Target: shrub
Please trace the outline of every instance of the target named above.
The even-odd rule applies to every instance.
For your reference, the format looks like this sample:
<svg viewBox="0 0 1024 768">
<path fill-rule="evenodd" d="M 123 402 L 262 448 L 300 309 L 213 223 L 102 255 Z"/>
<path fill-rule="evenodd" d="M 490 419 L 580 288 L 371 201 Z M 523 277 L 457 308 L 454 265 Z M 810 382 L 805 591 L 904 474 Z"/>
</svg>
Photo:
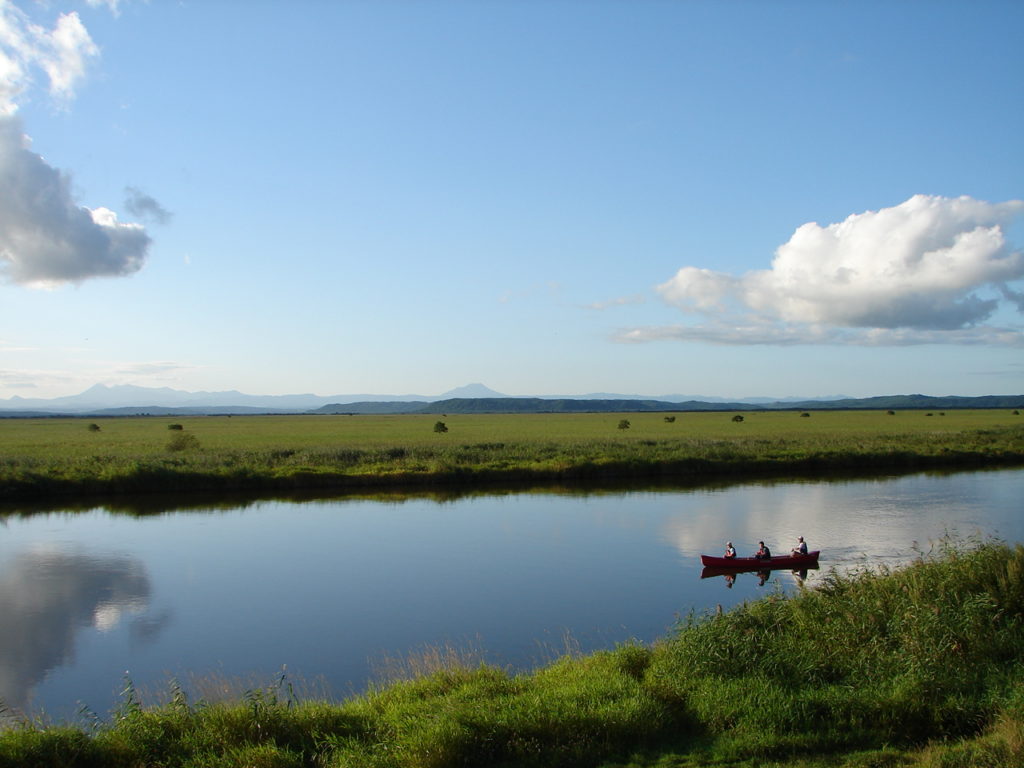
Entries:
<svg viewBox="0 0 1024 768">
<path fill-rule="evenodd" d="M 199 442 L 195 435 L 183 432 L 179 432 L 172 437 L 167 444 L 166 449 L 172 452 L 177 452 L 199 448 Z"/>
<path fill-rule="evenodd" d="M 665 416 L 663 420 L 667 423 L 673 423 L 677 420 L 675 416 Z"/>
<path fill-rule="evenodd" d="M 439 434 L 448 432 L 448 429 L 444 421 L 437 421 L 432 428 L 434 432 Z"/>
<path fill-rule="evenodd" d="M 803 418 L 807 418 L 810 417 L 810 413 L 808 412 L 803 412 L 799 415 Z"/>
<path fill-rule="evenodd" d="M 169 424 L 167 428 L 168 428 L 168 430 L 176 431 L 180 431 L 184 429 L 183 425 L 179 424 Z"/>
<path fill-rule="evenodd" d="M 621 419 L 617 425 L 618 429 L 622 430 L 629 429 L 631 425 L 629 420 L 625 419 Z"/>
<path fill-rule="evenodd" d="M 88 430 L 91 432 L 99 432 L 101 429 L 99 425 L 95 423 L 90 423 L 88 426 Z"/>
<path fill-rule="evenodd" d="M 732 421 L 737 423 L 742 422 L 744 421 L 744 417 L 739 414 L 737 414 L 732 417 Z"/>
</svg>

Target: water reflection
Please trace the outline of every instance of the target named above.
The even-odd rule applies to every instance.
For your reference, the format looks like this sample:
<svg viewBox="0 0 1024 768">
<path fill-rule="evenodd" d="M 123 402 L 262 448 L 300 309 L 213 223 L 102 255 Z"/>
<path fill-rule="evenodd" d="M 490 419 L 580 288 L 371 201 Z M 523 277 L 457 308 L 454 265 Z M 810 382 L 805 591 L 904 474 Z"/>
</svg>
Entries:
<svg viewBox="0 0 1024 768">
<path fill-rule="evenodd" d="M 728 568 L 704 567 L 700 575 L 701 580 L 721 578 L 726 587 L 731 589 L 735 584 L 738 575 L 754 574 L 759 586 L 764 586 L 776 570 L 792 577 L 792 581 L 798 584 L 803 584 L 812 571 L 818 571 L 820 567 L 816 564 L 795 571 L 789 566 L 781 566 L 777 568 L 766 568 L 758 566 L 754 566 L 747 568 Z"/>
<path fill-rule="evenodd" d="M 820 581 L 830 569 L 898 562 L 915 556 L 912 544 L 940 538 L 948 527 L 1024 540 L 1019 498 L 1024 497 L 1024 470 L 831 482 L 773 481 L 684 491 L 646 488 L 627 493 L 573 488 L 517 493 L 495 490 L 471 495 L 308 498 L 294 501 L 209 499 L 177 508 L 170 499 L 58 512 L 8 508 L 7 527 L 0 531 L 0 693 L 10 704 L 70 712 L 80 700 L 99 713 L 110 710 L 125 669 L 139 687 L 158 688 L 170 674 L 183 679 L 192 674 L 269 680 L 286 664 L 291 673 L 327 681 L 335 692 L 362 691 L 371 678 L 370 659 L 404 656 L 415 649 L 479 646 L 490 663 L 521 669 L 552 658 L 537 654 L 542 639 L 570 636 L 582 651 L 663 637 L 680 615 L 699 614 Z M 821 571 L 758 571 L 701 579 L 700 553 L 717 554 L 728 539 L 746 556 L 762 538 L 778 553 L 788 552 L 798 534 L 821 553 Z"/>
<path fill-rule="evenodd" d="M 1012 536 L 1018 525 L 1006 517 L 1007 505 L 993 496 L 1005 480 L 996 481 L 996 475 L 980 473 L 955 476 L 918 475 L 909 477 L 862 480 L 850 483 L 851 493 L 844 492 L 841 483 L 796 482 L 787 484 L 736 487 L 725 491 L 701 493 L 695 511 L 667 518 L 660 534 L 687 560 L 703 554 L 719 554 L 726 541 L 734 541 L 740 556 L 753 555 L 758 540 L 764 540 L 776 554 L 788 552 L 797 536 L 803 535 L 811 549 L 821 549 L 822 566 L 844 569 L 864 565 L 899 565 L 915 557 L 914 545 L 926 546 L 949 532 L 961 538 L 983 531 L 989 534 Z M 1000 476 L 1007 479 L 1015 475 L 1011 472 Z M 987 488 L 986 478 L 992 478 L 991 488 Z"/>
<path fill-rule="evenodd" d="M 537 485 L 499 482 L 461 487 L 438 488 L 430 484 L 372 491 L 362 489 L 326 492 L 322 489 L 293 490 L 274 492 L 199 492 L 101 496 L 78 500 L 63 498 L 17 502 L 0 502 L 0 526 L 8 517 L 20 518 L 53 512 L 81 512 L 101 508 L 112 514 L 143 517 L 170 514 L 231 512 L 268 503 L 353 502 L 376 502 L 391 504 L 430 501 L 442 504 L 471 500 L 475 498 L 518 497 L 529 495 L 583 498 L 621 495 L 625 493 L 659 492 L 711 493 L 725 491 L 750 484 L 750 478 L 733 476 L 715 477 L 695 476 L 662 479 L 645 482 L 627 479 L 593 479 Z M 850 471 L 787 474 L 777 477 L 765 476 L 756 480 L 756 485 L 765 488 L 799 483 L 837 485 L 868 481 L 883 482 L 906 476 L 942 477 L 956 475 L 955 471 L 938 470 L 924 473 L 908 470 L 880 476 L 877 471 Z M 972 470 L 974 474 L 997 473 L 1004 470 Z"/>
<path fill-rule="evenodd" d="M 99 556 L 42 548 L 37 548 L 17 555 L 2 565 L 0 572 L 0 615 L 3 623 L 0 632 L 0 700 L 13 709 L 27 709 L 32 688 L 51 670 L 71 662 L 74 657 L 76 636 L 82 629 L 91 628 L 100 633 L 110 633 L 126 620 L 143 612 L 149 602 L 150 584 L 142 561 L 130 556 Z"/>
<path fill-rule="evenodd" d="M 747 573 L 770 574 L 775 571 L 787 571 L 798 576 L 802 579 L 806 579 L 810 571 L 815 571 L 819 570 L 819 566 L 815 564 L 800 569 L 794 570 L 791 565 L 774 567 L 755 566 L 736 568 L 720 568 L 712 566 L 707 566 L 702 569 L 700 577 L 702 579 L 714 578 L 721 576 L 727 577 L 742 573 Z"/>
</svg>

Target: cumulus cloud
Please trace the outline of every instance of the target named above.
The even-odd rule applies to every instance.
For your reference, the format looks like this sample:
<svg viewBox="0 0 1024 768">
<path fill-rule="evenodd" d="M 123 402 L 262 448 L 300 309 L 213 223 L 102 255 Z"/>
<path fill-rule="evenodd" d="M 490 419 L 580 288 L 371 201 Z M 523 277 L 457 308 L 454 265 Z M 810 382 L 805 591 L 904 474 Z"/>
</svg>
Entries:
<svg viewBox="0 0 1024 768">
<path fill-rule="evenodd" d="M 1016 305 L 1019 312 L 1024 313 L 1024 291 L 1015 291 L 1007 285 L 1000 286 L 1003 296 L 1010 302 Z"/>
<path fill-rule="evenodd" d="M 69 282 L 78 282 L 95 277 L 128 275 L 140 269 L 146 257 L 151 240 L 139 224 L 120 222 L 114 212 L 106 208 L 91 209 L 79 206 L 73 201 L 69 177 L 47 164 L 42 157 L 32 152 L 16 118 L 3 116 L 0 120 L 0 272 L 10 282 L 32 285 L 51 285 Z"/>
<path fill-rule="evenodd" d="M 125 207 L 130 213 L 142 219 L 162 224 L 168 223 L 172 217 L 171 213 L 164 208 L 156 199 L 135 187 L 126 187 L 125 192 L 126 196 Z"/>
<path fill-rule="evenodd" d="M 151 242 L 142 225 L 119 222 L 114 211 L 100 206 L 94 209 L 78 206 L 72 198 L 69 176 L 48 165 L 41 156 L 32 152 L 17 116 L 18 100 L 32 87 L 39 72 L 45 75 L 50 96 L 61 106 L 70 101 L 91 60 L 100 54 L 77 13 L 60 14 L 51 30 L 37 24 L 9 0 L 0 0 L 0 276 L 11 282 L 30 285 L 51 285 L 103 276 L 127 275 L 140 269 Z M 165 221 L 169 215 L 154 199 L 134 189 L 128 203 L 156 221 Z M 116 14 L 118 3 L 108 0 L 103 3 Z"/>
<path fill-rule="evenodd" d="M 42 70 L 48 78 L 50 95 L 61 104 L 73 97 L 75 87 L 84 76 L 89 60 L 99 55 L 99 49 L 92 40 L 77 13 L 61 14 L 51 31 L 32 22 L 27 15 L 7 0 L 0 0 L 0 115 L 11 115 L 16 111 L 18 98 L 32 82 L 32 72 L 36 69 Z"/>
<path fill-rule="evenodd" d="M 1024 200 L 993 204 L 968 197 L 951 198 L 917 195 L 896 206 L 852 215 L 843 221 L 823 226 L 805 223 L 776 252 L 770 269 L 735 275 L 687 266 L 657 289 L 665 301 L 685 312 L 710 317 L 710 324 L 624 331 L 619 339 L 637 341 L 656 338 L 701 339 L 718 343 L 820 343 L 824 341 L 862 344 L 953 343 L 1005 343 L 1021 337 L 1019 331 L 981 327 L 1004 302 L 1024 310 L 1024 295 L 1010 284 L 1024 278 L 1024 253 L 1010 249 L 1003 228 L 1024 212 Z"/>
<path fill-rule="evenodd" d="M 931 344 L 951 344 L 961 346 L 1001 346 L 1024 347 L 1024 336 L 1019 329 L 1002 327 L 982 326 L 953 330 L 884 329 L 880 328 L 865 329 L 812 326 L 775 325 L 763 323 L 734 325 L 723 323 L 712 323 L 692 326 L 678 325 L 624 330 L 615 335 L 613 340 L 625 343 L 637 343 L 659 341 L 705 342 L 726 346 L 764 345 L 785 346 L 820 344 L 871 347 L 901 347 Z"/>
</svg>

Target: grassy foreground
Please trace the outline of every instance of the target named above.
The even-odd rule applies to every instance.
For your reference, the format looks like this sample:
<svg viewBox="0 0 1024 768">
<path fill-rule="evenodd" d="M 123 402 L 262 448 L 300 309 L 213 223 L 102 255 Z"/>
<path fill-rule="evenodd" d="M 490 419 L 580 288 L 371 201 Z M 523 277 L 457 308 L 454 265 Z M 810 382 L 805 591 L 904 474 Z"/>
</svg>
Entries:
<svg viewBox="0 0 1024 768">
<path fill-rule="evenodd" d="M 107 493 L 352 488 L 521 481 L 668 479 L 684 481 L 707 476 L 857 470 L 904 470 L 947 467 L 1024 464 L 1024 417 L 1011 411 L 973 410 L 938 412 L 839 411 L 748 413 L 691 413 L 665 414 L 582 414 L 322 416 L 71 419 L 0 419 L 0 499 Z M 440 420 L 448 431 L 433 431 Z"/>
<path fill-rule="evenodd" d="M 380 687 L 342 703 L 295 699 L 284 684 L 252 691 L 230 703 L 191 702 L 175 687 L 169 702 L 155 708 L 142 708 L 130 686 L 120 710 L 103 726 L 46 726 L 28 723 L 0 732 L 0 768 L 103 766 L 111 768 L 355 766 L 438 768 L 461 766 L 593 766 L 643 768 L 710 766 L 1024 766 L 1024 548 L 988 542 L 958 552 L 952 545 L 899 571 L 829 576 L 823 587 L 790 597 L 778 594 L 720 615 L 689 619 L 655 646 L 628 645 L 586 656 L 566 657 L 530 674 L 513 675 L 493 667 L 440 662 L 430 674 Z"/>
</svg>

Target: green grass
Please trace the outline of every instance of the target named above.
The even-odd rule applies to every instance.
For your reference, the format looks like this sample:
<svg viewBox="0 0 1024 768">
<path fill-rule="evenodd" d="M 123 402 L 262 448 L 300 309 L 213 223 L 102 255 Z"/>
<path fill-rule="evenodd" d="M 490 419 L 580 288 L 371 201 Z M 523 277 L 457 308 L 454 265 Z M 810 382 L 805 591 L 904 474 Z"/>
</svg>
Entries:
<svg viewBox="0 0 1024 768">
<path fill-rule="evenodd" d="M 720 615 L 690 618 L 653 647 L 631 644 L 584 656 L 566 656 L 534 672 L 516 675 L 443 653 L 412 679 L 382 684 L 348 701 L 299 700 L 284 679 L 229 702 L 191 702 L 174 686 L 167 704 L 144 708 L 129 685 L 121 708 L 101 726 L 23 723 L 0 734 L 0 767 L 77 766 L 363 766 L 382 768 L 445 768 L 459 766 L 658 768 L 690 766 L 993 766 L 1024 766 L 1024 549 L 986 541 L 962 549 L 948 542 L 942 552 L 897 571 L 831 575 L 824 588 L 789 597 L 779 594 Z"/>
<path fill-rule="evenodd" d="M 647 478 L 683 481 L 718 474 L 815 472 L 845 469 L 916 469 L 930 467 L 1024 464 L 1024 417 L 997 410 L 948 411 L 943 414 L 908 410 L 891 416 L 881 411 L 819 411 L 806 418 L 794 412 L 746 413 L 744 422 L 734 423 L 730 413 L 684 413 L 668 424 L 662 414 L 547 414 L 442 416 L 449 432 L 434 432 L 437 415 L 240 417 L 68 419 L 0 419 L 0 499 L 146 491 L 245 490 L 382 487 L 415 484 L 475 484 L 498 481 L 610 480 Z M 630 429 L 617 428 L 623 416 L 629 416 Z M 183 430 L 168 430 L 170 424 L 182 424 Z"/>
</svg>

